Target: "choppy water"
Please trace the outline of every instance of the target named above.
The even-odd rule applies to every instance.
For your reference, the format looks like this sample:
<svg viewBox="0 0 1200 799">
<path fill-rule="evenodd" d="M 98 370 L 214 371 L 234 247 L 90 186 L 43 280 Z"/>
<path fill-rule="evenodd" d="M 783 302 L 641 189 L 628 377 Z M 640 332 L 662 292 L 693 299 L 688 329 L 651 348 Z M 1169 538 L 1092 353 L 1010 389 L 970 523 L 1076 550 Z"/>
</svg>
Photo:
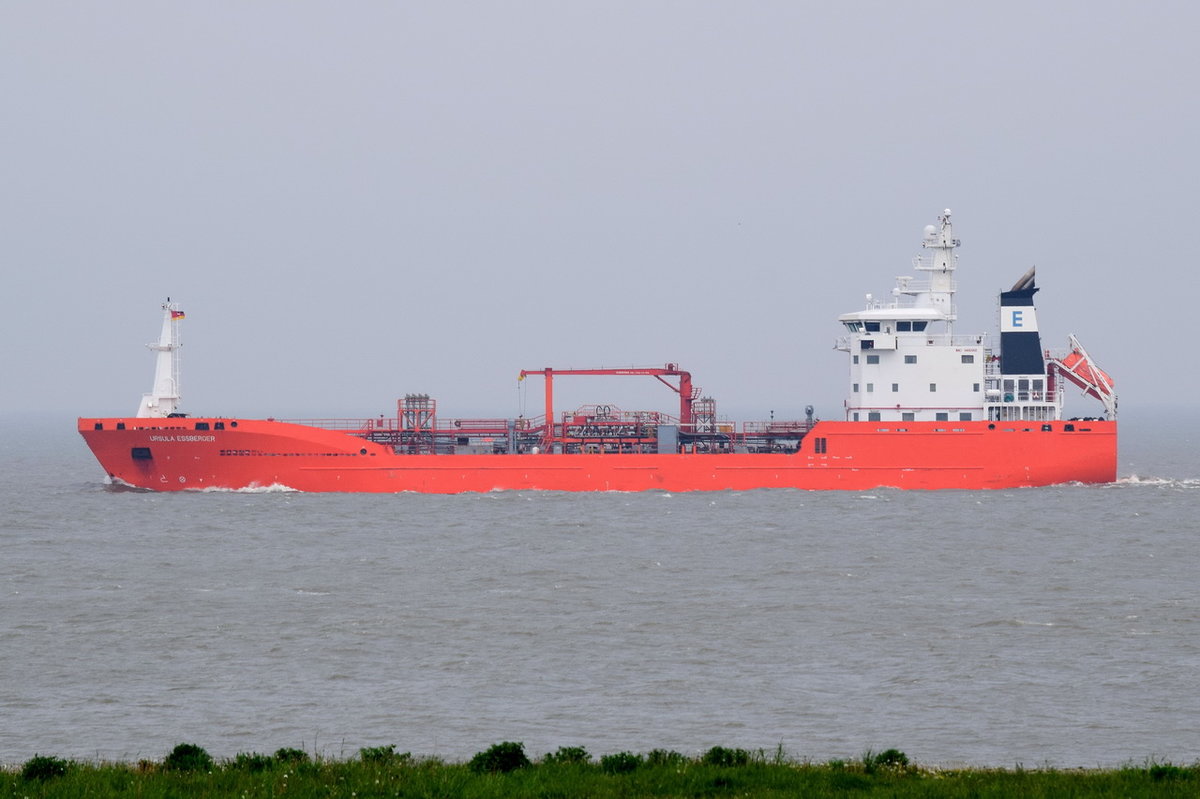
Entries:
<svg viewBox="0 0 1200 799">
<path fill-rule="evenodd" d="M 377 744 L 460 760 L 500 740 L 522 740 L 532 755 L 579 744 L 595 754 L 666 747 L 692 754 L 714 745 L 775 749 L 821 761 L 895 746 L 925 764 L 1097 766 L 1160 759 L 1189 763 L 1200 757 L 1200 599 L 1197 595 L 1200 465 L 1193 453 L 1198 431 L 1125 421 L 1119 484 L 994 492 L 739 493 L 582 495 L 519 493 L 451 497 L 209 493 L 159 495 L 109 490 L 70 421 L 7 418 L 0 429 L 0 763 L 18 763 L 36 753 L 95 759 L 161 758 L 179 741 L 197 742 L 217 756 L 295 746 L 336 758 Z"/>
</svg>

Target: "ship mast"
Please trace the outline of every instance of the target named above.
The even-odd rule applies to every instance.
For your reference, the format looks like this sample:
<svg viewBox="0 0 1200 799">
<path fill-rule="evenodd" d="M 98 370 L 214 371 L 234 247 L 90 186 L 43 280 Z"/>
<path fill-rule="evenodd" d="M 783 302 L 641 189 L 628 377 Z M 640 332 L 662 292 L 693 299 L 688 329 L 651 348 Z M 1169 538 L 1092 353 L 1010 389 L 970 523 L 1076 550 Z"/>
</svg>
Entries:
<svg viewBox="0 0 1200 799">
<path fill-rule="evenodd" d="M 947 332 L 952 335 L 956 312 L 954 301 L 955 286 L 954 273 L 957 263 L 957 254 L 953 251 L 960 245 L 960 241 L 954 238 L 951 220 L 951 209 L 946 209 L 938 218 L 939 227 L 927 226 L 922 246 L 933 251 L 930 263 L 919 263 L 915 268 L 920 271 L 928 272 L 930 279 L 926 291 L 917 293 L 917 305 L 938 309 L 945 315 Z"/>
<path fill-rule="evenodd" d="M 145 346 L 157 353 L 154 382 L 152 392 L 144 394 L 136 417 L 166 417 L 176 413 L 180 398 L 180 382 L 179 349 L 181 345 L 179 324 L 186 316 L 176 303 L 171 303 L 169 296 L 163 306 L 163 322 L 159 340 Z"/>
</svg>

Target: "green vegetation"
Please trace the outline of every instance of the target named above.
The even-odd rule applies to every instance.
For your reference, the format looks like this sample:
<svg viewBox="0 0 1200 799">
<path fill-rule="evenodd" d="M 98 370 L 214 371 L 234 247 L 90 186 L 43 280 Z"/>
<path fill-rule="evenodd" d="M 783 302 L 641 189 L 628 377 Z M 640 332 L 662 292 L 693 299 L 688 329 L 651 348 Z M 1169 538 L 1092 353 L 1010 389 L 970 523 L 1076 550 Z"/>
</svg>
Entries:
<svg viewBox="0 0 1200 799">
<path fill-rule="evenodd" d="M 945 770 L 914 765 L 901 750 L 867 751 L 859 761 L 832 761 L 820 764 L 788 758 L 781 749 L 769 752 L 714 747 L 695 758 L 660 748 L 643 755 L 626 751 L 593 758 L 583 747 L 563 747 L 532 762 L 519 742 L 502 742 L 476 754 L 468 763 L 450 763 L 396 752 L 395 745 L 362 748 L 354 760 L 324 760 L 294 749 L 280 749 L 273 755 L 241 753 L 229 761 L 216 761 L 198 744 L 179 744 L 160 761 L 141 760 L 136 764 L 73 762 L 50 756 L 36 755 L 20 767 L 0 771 L 0 797 L 97 797 L 136 795 L 144 799 L 206 797 L 451 797 L 474 799 L 581 797 L 607 798 L 732 797 L 914 797 L 984 798 L 991 797 L 1194 797 L 1200 794 L 1200 763 L 1187 766 L 1156 762 L 1105 770 L 1005 769 Z"/>
<path fill-rule="evenodd" d="M 525 753 L 521 743 L 509 742 L 501 742 L 484 751 L 476 754 L 469 763 L 469 768 L 476 773 L 506 773 L 520 769 L 526 768 L 532 765 Z"/>
<path fill-rule="evenodd" d="M 25 763 L 21 771 L 21 778 L 26 781 L 47 780 L 53 777 L 60 777 L 66 774 L 69 766 L 68 762 L 59 758 L 36 755 Z"/>
<path fill-rule="evenodd" d="M 166 757 L 163 765 L 166 770 L 183 772 L 200 771 L 209 771 L 215 766 L 214 761 L 207 751 L 195 744 L 181 743 L 174 748 Z"/>
</svg>

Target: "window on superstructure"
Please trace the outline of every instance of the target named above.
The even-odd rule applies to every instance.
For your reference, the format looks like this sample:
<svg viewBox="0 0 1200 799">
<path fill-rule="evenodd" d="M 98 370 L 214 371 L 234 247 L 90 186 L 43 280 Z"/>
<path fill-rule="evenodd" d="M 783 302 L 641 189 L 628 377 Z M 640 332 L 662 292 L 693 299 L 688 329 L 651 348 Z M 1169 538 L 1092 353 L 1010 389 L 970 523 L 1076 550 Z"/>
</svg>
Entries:
<svg viewBox="0 0 1200 799">
<path fill-rule="evenodd" d="M 935 421 L 948 421 L 949 414 L 946 412 L 937 412 L 935 416 Z"/>
<path fill-rule="evenodd" d="M 927 326 L 927 321 L 914 321 L 912 324 L 912 328 L 914 332 L 924 332 Z"/>
<path fill-rule="evenodd" d="M 902 421 L 909 422 L 915 421 L 915 412 L 902 412 Z"/>
<path fill-rule="evenodd" d="M 897 332 L 910 332 L 912 329 L 912 323 L 909 321 L 898 321 L 896 326 Z"/>
<path fill-rule="evenodd" d="M 931 393 L 933 393 L 937 391 L 937 384 L 935 383 L 930 383 L 929 385 L 929 389 Z"/>
<path fill-rule="evenodd" d="M 881 417 L 880 412 L 868 412 L 868 421 L 876 422 L 881 421 Z"/>
<path fill-rule="evenodd" d="M 867 355 L 867 364 L 879 364 L 879 355 Z"/>
<path fill-rule="evenodd" d="M 866 321 L 865 324 L 865 328 L 867 332 L 880 332 L 880 322 L 876 321 Z"/>
<path fill-rule="evenodd" d="M 860 421 L 859 414 L 858 412 L 854 412 L 852 415 L 852 420 L 856 422 Z"/>
<path fill-rule="evenodd" d="M 978 393 L 980 392 L 980 384 L 978 383 L 974 383 L 973 386 L 973 392 Z"/>
<path fill-rule="evenodd" d="M 858 364 L 859 362 L 859 357 L 857 354 L 852 356 L 852 363 L 854 364 Z"/>
<path fill-rule="evenodd" d="M 974 364 L 974 354 L 963 354 L 961 357 L 961 362 L 964 364 Z"/>
<path fill-rule="evenodd" d="M 899 391 L 899 388 L 898 383 L 894 383 L 892 384 L 891 385 L 891 389 L 894 393 Z"/>
<path fill-rule="evenodd" d="M 959 417 L 959 421 L 972 421 L 972 413 L 968 412 L 960 412 Z"/>
<path fill-rule="evenodd" d="M 874 387 L 873 388 L 873 383 L 867 383 L 866 386 L 866 391 L 869 393 L 873 393 Z"/>
<path fill-rule="evenodd" d="M 852 392 L 857 393 L 859 392 L 859 384 L 857 383 L 853 383 L 852 386 Z"/>
<path fill-rule="evenodd" d="M 904 355 L 904 364 L 917 364 L 917 355 Z"/>
</svg>

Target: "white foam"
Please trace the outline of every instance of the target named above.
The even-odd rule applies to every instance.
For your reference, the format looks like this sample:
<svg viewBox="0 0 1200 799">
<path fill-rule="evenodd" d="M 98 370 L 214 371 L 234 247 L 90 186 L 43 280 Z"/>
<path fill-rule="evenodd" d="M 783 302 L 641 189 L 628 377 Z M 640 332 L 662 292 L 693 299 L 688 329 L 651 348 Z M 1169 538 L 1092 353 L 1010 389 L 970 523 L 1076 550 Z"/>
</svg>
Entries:
<svg viewBox="0 0 1200 799">
<path fill-rule="evenodd" d="M 1195 488 L 1200 487 L 1200 479 L 1196 478 L 1181 479 L 1149 476 L 1142 477 L 1135 474 L 1124 478 L 1119 478 L 1115 483 L 1116 485 L 1129 486 L 1170 487 L 1187 488 Z"/>
<path fill-rule="evenodd" d="M 301 493 L 300 490 L 278 483 L 274 483 L 267 486 L 261 486 L 253 485 L 241 488 L 213 487 L 207 487 L 195 489 L 191 488 L 185 490 L 203 493 L 233 493 L 256 494 L 283 493 Z"/>
</svg>

